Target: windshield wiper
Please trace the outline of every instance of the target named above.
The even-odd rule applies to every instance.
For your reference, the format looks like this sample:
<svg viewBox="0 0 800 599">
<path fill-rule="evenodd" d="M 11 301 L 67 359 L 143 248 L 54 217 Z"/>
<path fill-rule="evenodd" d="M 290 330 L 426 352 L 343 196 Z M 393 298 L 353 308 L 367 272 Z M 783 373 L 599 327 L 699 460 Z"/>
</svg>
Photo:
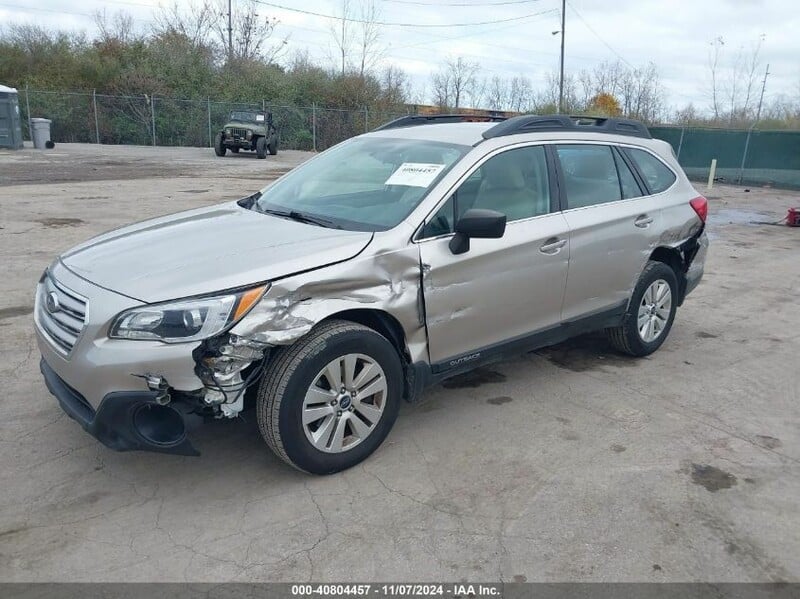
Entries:
<svg viewBox="0 0 800 599">
<path fill-rule="evenodd" d="M 342 229 L 342 227 L 336 224 L 331 220 L 316 216 L 309 215 L 295 210 L 283 211 L 268 208 L 258 207 L 261 212 L 296 221 L 328 228 Z"/>
</svg>

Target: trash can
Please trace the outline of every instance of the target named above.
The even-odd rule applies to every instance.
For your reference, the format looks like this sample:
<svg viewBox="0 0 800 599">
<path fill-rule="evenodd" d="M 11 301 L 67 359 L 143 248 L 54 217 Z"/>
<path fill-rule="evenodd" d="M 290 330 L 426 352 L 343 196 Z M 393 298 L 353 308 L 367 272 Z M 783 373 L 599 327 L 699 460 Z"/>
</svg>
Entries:
<svg viewBox="0 0 800 599">
<path fill-rule="evenodd" d="M 50 132 L 51 120 L 42 118 L 31 118 L 32 137 L 33 139 L 34 148 L 39 149 L 45 149 L 50 139 Z"/>
</svg>

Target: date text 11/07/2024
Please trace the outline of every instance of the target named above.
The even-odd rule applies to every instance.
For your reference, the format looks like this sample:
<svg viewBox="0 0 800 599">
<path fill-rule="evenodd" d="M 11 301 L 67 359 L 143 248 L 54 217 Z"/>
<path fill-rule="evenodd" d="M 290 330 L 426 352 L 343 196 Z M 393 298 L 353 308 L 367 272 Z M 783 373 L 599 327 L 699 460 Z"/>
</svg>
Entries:
<svg viewBox="0 0 800 599">
<path fill-rule="evenodd" d="M 440 584 L 414 584 L 392 583 L 388 584 L 298 584 L 291 586 L 291 594 L 295 597 L 348 597 L 367 596 L 390 597 L 400 596 L 405 597 L 416 597 L 443 596 L 457 598 L 482 597 L 502 597 L 502 584 L 476 584 L 462 583 Z"/>
</svg>

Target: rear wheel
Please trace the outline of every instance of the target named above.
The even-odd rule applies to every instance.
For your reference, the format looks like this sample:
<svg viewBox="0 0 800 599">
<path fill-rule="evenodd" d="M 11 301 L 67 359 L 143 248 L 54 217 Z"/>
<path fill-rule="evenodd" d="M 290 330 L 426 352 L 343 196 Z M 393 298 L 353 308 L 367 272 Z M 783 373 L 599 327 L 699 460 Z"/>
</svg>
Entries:
<svg viewBox="0 0 800 599">
<path fill-rule="evenodd" d="M 354 466 L 370 455 L 383 441 L 391 429 L 397 416 L 403 387 L 400 361 L 395 349 L 387 339 L 368 327 L 347 321 L 333 320 L 320 325 L 293 345 L 279 350 L 272 356 L 259 388 L 257 399 L 257 418 L 262 435 L 271 449 L 282 459 L 296 468 L 315 474 L 329 474 Z"/>
<path fill-rule="evenodd" d="M 258 137 L 256 144 L 256 153 L 258 158 L 262 159 L 266 158 L 267 154 L 267 145 L 265 137 Z"/>
<path fill-rule="evenodd" d="M 223 136 L 221 132 L 216 135 L 214 143 L 214 148 L 215 154 L 219 157 L 225 156 L 227 149 L 223 142 Z"/>
<path fill-rule="evenodd" d="M 635 356 L 646 356 L 657 350 L 663 343 L 671 330 L 677 307 L 677 278 L 672 268 L 662 262 L 650 261 L 646 266 L 635 288 L 621 326 L 607 330 L 612 345 L 619 351 Z"/>
<path fill-rule="evenodd" d="M 278 151 L 278 140 L 277 135 L 273 135 L 268 146 L 268 151 L 270 155 L 276 155 Z"/>
</svg>

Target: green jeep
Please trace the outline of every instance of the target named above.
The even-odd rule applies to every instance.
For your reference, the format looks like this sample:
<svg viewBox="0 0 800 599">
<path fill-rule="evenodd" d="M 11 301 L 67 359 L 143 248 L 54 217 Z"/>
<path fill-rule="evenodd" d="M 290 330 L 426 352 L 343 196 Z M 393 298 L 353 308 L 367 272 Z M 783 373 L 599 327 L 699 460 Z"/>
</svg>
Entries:
<svg viewBox="0 0 800 599">
<path fill-rule="evenodd" d="M 234 153 L 238 153 L 240 149 L 256 151 L 257 157 L 261 159 L 266 158 L 267 154 L 273 155 L 277 154 L 278 142 L 277 130 L 273 124 L 271 112 L 267 112 L 247 110 L 237 110 L 231 112 L 228 120 L 223 129 L 215 137 L 214 148 L 216 155 L 222 157 L 229 148 Z"/>
</svg>

